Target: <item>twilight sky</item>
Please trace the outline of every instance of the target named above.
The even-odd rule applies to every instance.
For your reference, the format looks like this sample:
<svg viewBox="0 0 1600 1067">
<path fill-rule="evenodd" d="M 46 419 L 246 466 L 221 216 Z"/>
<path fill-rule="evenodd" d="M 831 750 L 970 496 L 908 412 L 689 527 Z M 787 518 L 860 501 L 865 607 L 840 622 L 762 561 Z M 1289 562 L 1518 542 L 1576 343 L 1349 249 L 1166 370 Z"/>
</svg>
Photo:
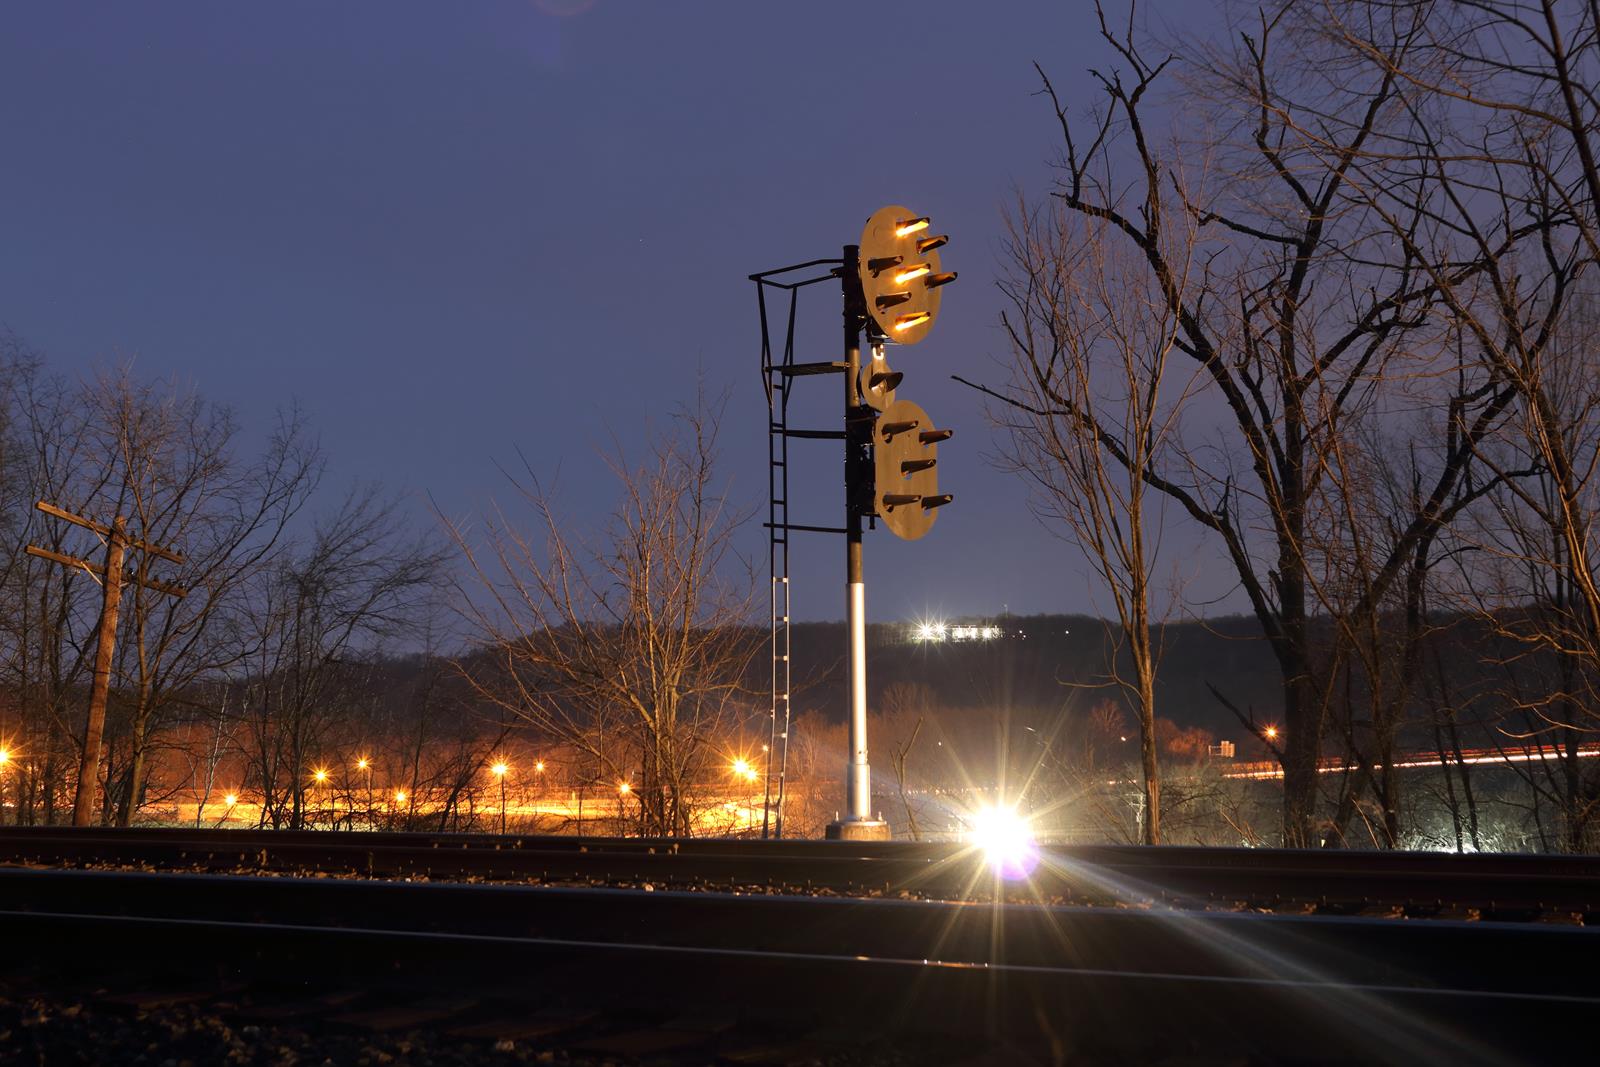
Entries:
<svg viewBox="0 0 1600 1067">
<path fill-rule="evenodd" d="M 1030 64 L 1038 59 L 1067 93 L 1088 104 L 1084 67 L 1106 63 L 1087 3 L 800 4 L 502 0 L 447 5 L 384 0 L 364 3 L 17 4 L 1 10 L 0 321 L 69 373 L 131 358 L 144 375 L 178 376 L 259 429 L 291 398 L 305 405 L 330 455 L 332 485 L 363 477 L 417 493 L 418 521 L 429 521 L 423 492 L 459 515 L 506 491 L 493 463 L 523 453 L 556 484 L 563 511 L 582 526 L 602 521 L 616 489 L 598 455 L 614 437 L 629 449 L 694 393 L 696 375 L 732 394 L 722 438 L 734 497 L 765 512 L 766 460 L 756 307 L 749 272 L 838 253 L 877 206 L 898 201 L 930 215 L 951 238 L 944 264 L 961 272 L 927 341 L 890 353 L 909 397 L 958 434 L 940 453 L 941 488 L 957 497 L 926 540 L 906 544 L 880 529 L 866 543 L 869 618 L 1095 609 L 1077 552 L 1031 518 L 1022 485 L 985 462 L 994 445 L 978 397 L 947 379 L 954 372 L 996 381 L 998 228 L 1013 190 L 1043 191 L 1058 136 Z M 842 617 L 842 541 L 797 534 L 794 587 L 797 618 Z M 835 524 L 842 508 L 837 444 L 798 446 L 793 520 Z M 836 359 L 838 297 L 817 292 L 808 308 L 812 359 Z M 765 532 L 752 523 L 744 547 L 764 561 Z M 1167 562 L 1187 574 L 1201 565 L 1175 551 Z M 837 384 L 814 387 L 834 414 Z"/>
</svg>

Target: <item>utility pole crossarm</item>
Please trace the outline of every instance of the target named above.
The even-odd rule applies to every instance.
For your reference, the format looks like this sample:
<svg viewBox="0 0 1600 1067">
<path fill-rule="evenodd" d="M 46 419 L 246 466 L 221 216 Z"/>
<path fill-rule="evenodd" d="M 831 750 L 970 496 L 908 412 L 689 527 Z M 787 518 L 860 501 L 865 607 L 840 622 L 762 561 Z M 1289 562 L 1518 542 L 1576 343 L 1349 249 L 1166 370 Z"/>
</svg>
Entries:
<svg viewBox="0 0 1600 1067">
<path fill-rule="evenodd" d="M 90 530 L 104 537 L 110 536 L 113 532 L 112 527 L 88 518 L 67 511 L 40 499 L 36 504 L 36 509 L 43 513 Z M 128 547 L 165 559 L 181 566 L 186 561 L 181 554 L 141 541 L 127 540 Z"/>
<path fill-rule="evenodd" d="M 106 572 L 103 566 L 84 559 L 56 552 L 30 544 L 25 549 L 27 554 L 75 568 L 81 569 L 102 578 Z M 122 582 L 137 584 L 161 593 L 179 598 L 186 596 L 188 590 L 183 587 L 148 578 L 140 578 L 131 571 L 124 571 Z"/>
</svg>

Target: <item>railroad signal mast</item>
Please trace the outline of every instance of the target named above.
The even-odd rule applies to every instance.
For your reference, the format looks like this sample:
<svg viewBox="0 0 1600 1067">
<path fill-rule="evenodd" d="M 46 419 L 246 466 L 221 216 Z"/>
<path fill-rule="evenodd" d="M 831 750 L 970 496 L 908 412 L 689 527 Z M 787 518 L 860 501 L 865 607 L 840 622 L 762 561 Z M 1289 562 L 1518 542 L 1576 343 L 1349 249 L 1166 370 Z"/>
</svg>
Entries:
<svg viewBox="0 0 1600 1067">
<path fill-rule="evenodd" d="M 849 746 L 845 810 L 826 830 L 830 840 L 865 840 L 889 838 L 889 826 L 872 812 L 866 712 L 865 611 L 862 548 L 864 523 L 880 519 L 897 537 L 913 541 L 925 535 L 951 496 L 937 489 L 937 445 L 952 433 L 938 428 L 918 404 L 895 397 L 904 375 L 889 368 L 886 348 L 921 342 L 937 318 L 943 289 L 957 274 L 943 271 L 938 251 L 949 238 L 932 232 L 930 219 L 894 204 L 871 215 L 858 245 L 846 245 L 840 260 L 817 260 L 751 276 L 757 283 L 762 316 L 764 375 L 769 404 L 769 520 L 772 574 L 772 748 L 778 754 L 776 823 L 771 825 L 772 769 L 768 773 L 768 813 L 762 833 L 781 836 L 790 706 L 788 536 L 796 530 L 846 535 L 846 615 L 848 640 Z M 788 441 L 792 438 L 835 438 L 844 440 L 845 524 L 842 528 L 789 523 Z M 797 294 L 803 287 L 838 278 L 843 295 L 844 359 L 803 364 L 793 359 Z M 790 429 L 787 406 L 796 378 L 838 372 L 844 377 L 843 430 Z M 787 333 L 780 360 L 776 355 L 768 318 L 768 289 L 788 293 Z M 786 276 L 831 264 L 827 273 L 790 282 Z M 865 331 L 870 355 L 864 364 L 860 347 Z"/>
<path fill-rule="evenodd" d="M 128 537 L 126 517 L 118 515 L 109 526 L 39 500 L 35 507 L 45 514 L 89 530 L 99 536 L 107 547 L 104 565 L 30 544 L 25 547 L 28 554 L 88 573 L 102 586 L 103 596 L 98 626 L 96 653 L 73 811 L 73 826 L 89 826 L 92 821 L 98 782 L 98 765 L 105 720 L 122 587 L 127 581 L 179 599 L 187 594 L 184 588 L 147 577 L 144 565 L 124 574 L 124 558 L 130 549 L 180 565 L 186 561 L 179 553 Z"/>
</svg>

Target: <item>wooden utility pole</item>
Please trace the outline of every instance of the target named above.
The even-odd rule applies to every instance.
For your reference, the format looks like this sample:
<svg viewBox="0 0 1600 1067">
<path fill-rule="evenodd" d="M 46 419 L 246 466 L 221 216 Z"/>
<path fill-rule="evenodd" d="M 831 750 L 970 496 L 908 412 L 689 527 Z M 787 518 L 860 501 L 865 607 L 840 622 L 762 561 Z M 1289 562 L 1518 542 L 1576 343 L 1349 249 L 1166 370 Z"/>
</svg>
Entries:
<svg viewBox="0 0 1600 1067">
<path fill-rule="evenodd" d="M 180 564 L 185 560 L 176 552 L 127 538 L 125 516 L 116 516 L 111 527 L 39 500 L 35 505 L 41 512 L 95 532 L 106 541 L 106 560 L 103 567 L 81 558 L 58 553 L 29 544 L 26 553 L 102 577 L 103 600 L 98 626 L 96 655 L 73 813 L 73 826 L 89 826 L 92 822 L 98 777 L 98 768 L 115 647 L 115 640 L 122 586 L 128 580 L 168 595 L 183 598 L 186 589 L 134 575 L 124 575 L 124 558 L 129 547 Z"/>
</svg>

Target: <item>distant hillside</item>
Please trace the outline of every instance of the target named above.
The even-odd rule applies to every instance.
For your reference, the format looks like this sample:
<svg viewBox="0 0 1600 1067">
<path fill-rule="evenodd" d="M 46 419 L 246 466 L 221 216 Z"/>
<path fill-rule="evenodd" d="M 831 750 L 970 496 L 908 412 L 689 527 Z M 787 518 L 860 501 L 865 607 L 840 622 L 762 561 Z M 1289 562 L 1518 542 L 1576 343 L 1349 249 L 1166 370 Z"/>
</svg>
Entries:
<svg viewBox="0 0 1600 1067">
<path fill-rule="evenodd" d="M 869 626 L 869 706 L 876 707 L 886 687 L 903 682 L 923 683 L 932 690 L 939 707 L 1038 712 L 1084 711 L 1107 698 L 1124 701 L 1118 687 L 1107 685 L 1113 632 L 1103 620 L 1078 615 L 1010 617 L 960 621 L 998 629 L 1001 635 L 987 640 L 917 640 L 913 625 L 881 624 Z M 1529 697 L 1558 691 L 1557 663 L 1501 635 L 1481 616 L 1433 617 L 1423 651 L 1423 682 L 1412 693 L 1406 744 L 1433 744 L 1431 709 L 1446 701 L 1472 744 L 1490 744 L 1485 731 Z M 1158 679 L 1158 714 L 1183 727 L 1203 727 L 1222 740 L 1243 740 L 1247 731 L 1210 690 L 1213 686 L 1260 725 L 1281 722 L 1281 683 L 1276 662 L 1253 617 L 1237 616 L 1167 626 Z M 816 711 L 836 722 L 845 716 L 844 625 L 835 623 L 796 625 L 793 637 L 796 711 Z M 1368 717 L 1359 680 L 1341 679 L 1333 698 L 1353 701 L 1358 721 Z M 763 655 L 753 689 L 766 689 L 768 665 Z M 1509 613 L 1501 624 L 1515 623 Z"/>
<path fill-rule="evenodd" d="M 869 702 L 894 683 L 913 682 L 928 685 L 943 704 L 955 707 L 1038 708 L 1086 707 L 1120 693 L 1107 687 L 1112 643 L 1104 621 L 1088 616 L 1055 615 L 962 620 L 999 629 L 1001 636 L 985 640 L 917 640 L 914 627 L 904 624 L 875 624 L 868 627 Z M 1205 688 L 1208 682 L 1265 723 L 1278 717 L 1280 687 L 1276 664 L 1254 618 L 1232 617 L 1207 622 L 1174 624 L 1167 629 L 1158 693 L 1162 715 L 1186 726 L 1202 726 L 1225 738 L 1241 732 L 1237 719 Z M 845 706 L 845 629 L 842 623 L 797 624 L 792 637 L 796 711 L 814 710 L 842 720 Z"/>
</svg>

